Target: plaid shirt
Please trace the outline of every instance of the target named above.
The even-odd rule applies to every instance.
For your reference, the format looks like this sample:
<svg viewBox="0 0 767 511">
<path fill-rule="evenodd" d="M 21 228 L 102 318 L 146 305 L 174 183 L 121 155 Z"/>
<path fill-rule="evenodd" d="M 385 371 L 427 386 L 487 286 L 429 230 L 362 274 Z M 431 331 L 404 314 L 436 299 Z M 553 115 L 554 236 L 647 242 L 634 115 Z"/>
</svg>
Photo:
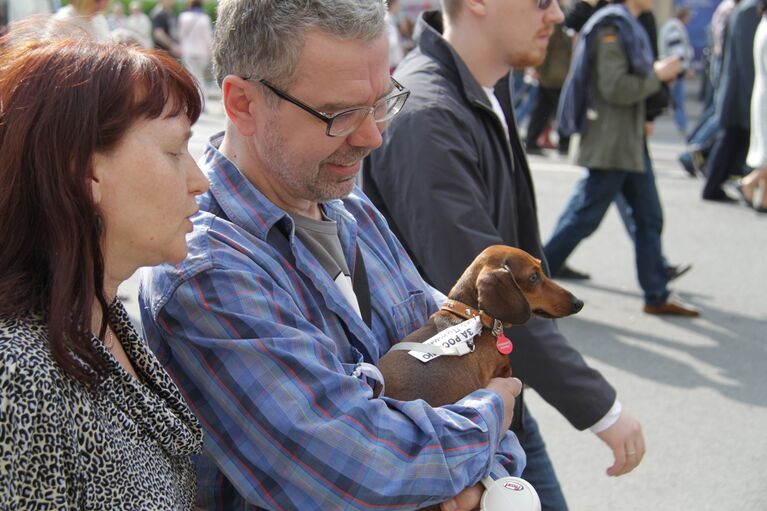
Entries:
<svg viewBox="0 0 767 511">
<path fill-rule="evenodd" d="M 355 241 L 363 254 L 371 292 L 372 328 L 367 327 L 314 257 L 295 236 L 291 218 L 253 187 L 230 161 L 217 150 L 222 133 L 212 139 L 201 162 L 212 185 L 202 197 L 186 260 L 177 267 L 166 265 L 143 272 L 141 302 L 143 324 L 152 347 L 182 391 L 205 429 L 205 454 L 198 459 L 198 504 L 206 509 L 410 509 L 443 501 L 490 474 L 498 477 L 521 472 L 525 457 L 513 433 L 501 430 L 502 401 L 491 391 L 478 390 L 455 404 L 434 409 L 422 401 L 403 402 L 386 398 L 373 398 L 372 382 L 352 374 L 360 362 L 376 363 L 389 347 L 423 324 L 444 297 L 424 283 L 401 246 L 367 198 L 357 189 L 348 198 L 324 203 L 325 216 L 337 222 L 342 247 L 352 273 L 355 266 Z M 342 351 L 337 343 L 348 343 Z"/>
</svg>

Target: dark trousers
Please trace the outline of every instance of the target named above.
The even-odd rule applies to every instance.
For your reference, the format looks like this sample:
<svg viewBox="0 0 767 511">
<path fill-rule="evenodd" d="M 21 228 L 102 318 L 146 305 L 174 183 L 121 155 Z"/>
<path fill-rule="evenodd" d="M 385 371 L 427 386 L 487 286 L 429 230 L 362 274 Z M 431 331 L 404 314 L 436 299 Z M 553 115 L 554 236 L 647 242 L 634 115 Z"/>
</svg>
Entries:
<svg viewBox="0 0 767 511">
<path fill-rule="evenodd" d="M 527 130 L 525 145 L 528 149 L 537 147 L 537 139 L 543 131 L 548 123 L 555 115 L 557 110 L 561 89 L 556 89 L 539 87 L 537 101 L 531 115 Z M 569 141 L 566 137 L 560 137 L 559 148 L 566 148 Z"/>
<path fill-rule="evenodd" d="M 520 436 L 520 442 L 527 456 L 527 464 L 521 476 L 533 485 L 540 498 L 542 511 L 567 511 L 568 507 L 553 466 L 546 450 L 546 446 L 536 421 L 525 407 L 523 414 L 523 423 L 524 435 Z"/>
<path fill-rule="evenodd" d="M 713 146 L 708 158 L 706 169 L 707 179 L 702 194 L 703 198 L 718 199 L 723 193 L 721 186 L 731 175 L 742 175 L 749 146 L 749 130 L 738 127 L 731 126 L 724 128 L 720 128 Z"/>
</svg>

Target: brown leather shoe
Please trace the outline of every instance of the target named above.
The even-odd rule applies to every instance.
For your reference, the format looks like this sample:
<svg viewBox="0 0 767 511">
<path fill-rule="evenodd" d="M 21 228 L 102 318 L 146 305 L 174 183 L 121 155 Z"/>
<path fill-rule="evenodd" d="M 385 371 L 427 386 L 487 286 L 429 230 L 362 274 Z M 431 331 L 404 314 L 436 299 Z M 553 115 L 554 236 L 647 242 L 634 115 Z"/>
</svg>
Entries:
<svg viewBox="0 0 767 511">
<path fill-rule="evenodd" d="M 694 306 L 683 301 L 677 294 L 670 293 L 665 302 L 660 304 L 654 305 L 645 304 L 643 311 L 648 314 L 663 315 L 669 315 L 693 317 L 697 317 L 700 313 L 699 309 Z"/>
</svg>

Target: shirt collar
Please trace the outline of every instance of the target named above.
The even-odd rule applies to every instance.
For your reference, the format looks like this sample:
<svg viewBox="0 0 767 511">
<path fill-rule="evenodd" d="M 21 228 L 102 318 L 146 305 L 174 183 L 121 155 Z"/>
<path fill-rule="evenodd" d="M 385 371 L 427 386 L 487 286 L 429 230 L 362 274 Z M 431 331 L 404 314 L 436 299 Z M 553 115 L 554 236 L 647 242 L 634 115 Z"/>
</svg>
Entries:
<svg viewBox="0 0 767 511">
<path fill-rule="evenodd" d="M 241 172 L 238 167 L 219 150 L 224 135 L 223 131 L 211 136 L 201 159 L 201 166 L 210 181 L 209 194 L 223 211 L 228 219 L 264 241 L 274 225 L 286 219 L 288 226 L 292 226 L 292 222 L 286 212 L 275 205 L 248 180 Z M 200 205 L 201 209 L 207 209 L 203 200 Z M 288 232 L 292 231 L 292 227 L 288 227 Z"/>
<path fill-rule="evenodd" d="M 211 136 L 201 159 L 201 165 L 210 182 L 209 194 L 223 211 L 228 219 L 264 241 L 273 227 L 278 224 L 291 238 L 294 232 L 293 221 L 288 213 L 274 204 L 245 177 L 236 165 L 219 150 L 224 134 L 223 130 Z M 346 226 L 354 222 L 354 218 L 345 208 L 342 200 L 336 199 L 322 204 L 323 210 L 327 218 Z M 208 209 L 203 202 L 200 206 L 203 210 Z"/>
</svg>

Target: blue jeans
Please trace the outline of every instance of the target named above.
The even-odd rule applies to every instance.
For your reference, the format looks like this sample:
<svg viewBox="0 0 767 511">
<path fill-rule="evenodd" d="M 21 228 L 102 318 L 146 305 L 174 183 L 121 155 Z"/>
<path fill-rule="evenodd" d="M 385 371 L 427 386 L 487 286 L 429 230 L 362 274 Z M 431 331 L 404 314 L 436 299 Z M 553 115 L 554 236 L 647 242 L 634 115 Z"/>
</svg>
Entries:
<svg viewBox="0 0 767 511">
<path fill-rule="evenodd" d="M 519 105 L 515 109 L 515 118 L 517 123 L 521 124 L 532 111 L 536 104 L 539 91 L 539 85 L 529 85 L 527 88 L 526 94 Z"/>
<path fill-rule="evenodd" d="M 685 111 L 685 79 L 682 77 L 678 77 L 671 86 L 671 90 L 670 90 L 674 105 L 674 117 L 677 127 L 681 132 L 686 134 L 687 128 L 687 117 Z"/>
<path fill-rule="evenodd" d="M 688 145 L 696 149 L 700 147 L 709 147 L 712 145 L 718 129 L 718 119 L 716 115 L 716 109 L 713 105 L 705 109 L 698 123 L 690 135 L 687 141 Z"/>
<path fill-rule="evenodd" d="M 512 73 L 512 102 L 514 106 L 518 105 L 522 98 L 525 92 L 526 85 L 524 79 L 525 74 L 523 70 L 514 70 Z"/>
<path fill-rule="evenodd" d="M 633 220 L 633 236 L 638 279 L 644 294 L 645 304 L 656 305 L 664 302 L 668 296 L 667 277 L 662 257 L 661 236 L 663 220 L 660 202 L 652 172 L 633 172 L 617 170 L 601 170 L 589 169 L 588 174 L 578 182 L 561 215 L 552 235 L 543 249 L 552 274 L 556 275 L 564 262 L 581 241 L 591 235 L 599 226 L 610 205 L 621 193 L 630 207 Z M 649 157 L 645 153 L 645 166 L 649 165 Z"/>
<path fill-rule="evenodd" d="M 679 160 L 688 167 L 695 167 L 692 151 L 698 151 L 704 158 L 708 157 L 710 151 L 714 143 L 718 129 L 718 120 L 715 108 L 713 105 L 704 111 L 698 123 L 689 136 L 687 142 L 687 150 L 679 155 Z"/>
<path fill-rule="evenodd" d="M 627 232 L 633 243 L 636 243 L 636 228 L 634 224 L 633 212 L 627 201 L 622 194 L 618 194 L 614 202 L 617 208 Z M 648 153 L 645 153 L 645 171 L 653 175 L 653 181 L 654 179 L 654 170 Z M 662 253 L 662 261 L 664 268 L 668 269 L 670 265 Z M 662 210 L 659 210 L 661 224 L 662 225 L 663 219 L 662 214 Z"/>
<path fill-rule="evenodd" d="M 520 442 L 527 456 L 527 465 L 521 476 L 532 484 L 539 496 L 541 501 L 542 511 L 567 511 L 568 508 L 558 480 L 537 423 L 524 405 L 523 410 L 523 427 L 524 433 L 520 438 Z"/>
<path fill-rule="evenodd" d="M 537 101 L 538 89 L 538 84 L 529 84 L 525 82 L 525 72 L 520 70 L 515 70 L 512 74 L 512 103 L 514 110 L 516 121 L 518 125 L 530 114 Z"/>
</svg>

